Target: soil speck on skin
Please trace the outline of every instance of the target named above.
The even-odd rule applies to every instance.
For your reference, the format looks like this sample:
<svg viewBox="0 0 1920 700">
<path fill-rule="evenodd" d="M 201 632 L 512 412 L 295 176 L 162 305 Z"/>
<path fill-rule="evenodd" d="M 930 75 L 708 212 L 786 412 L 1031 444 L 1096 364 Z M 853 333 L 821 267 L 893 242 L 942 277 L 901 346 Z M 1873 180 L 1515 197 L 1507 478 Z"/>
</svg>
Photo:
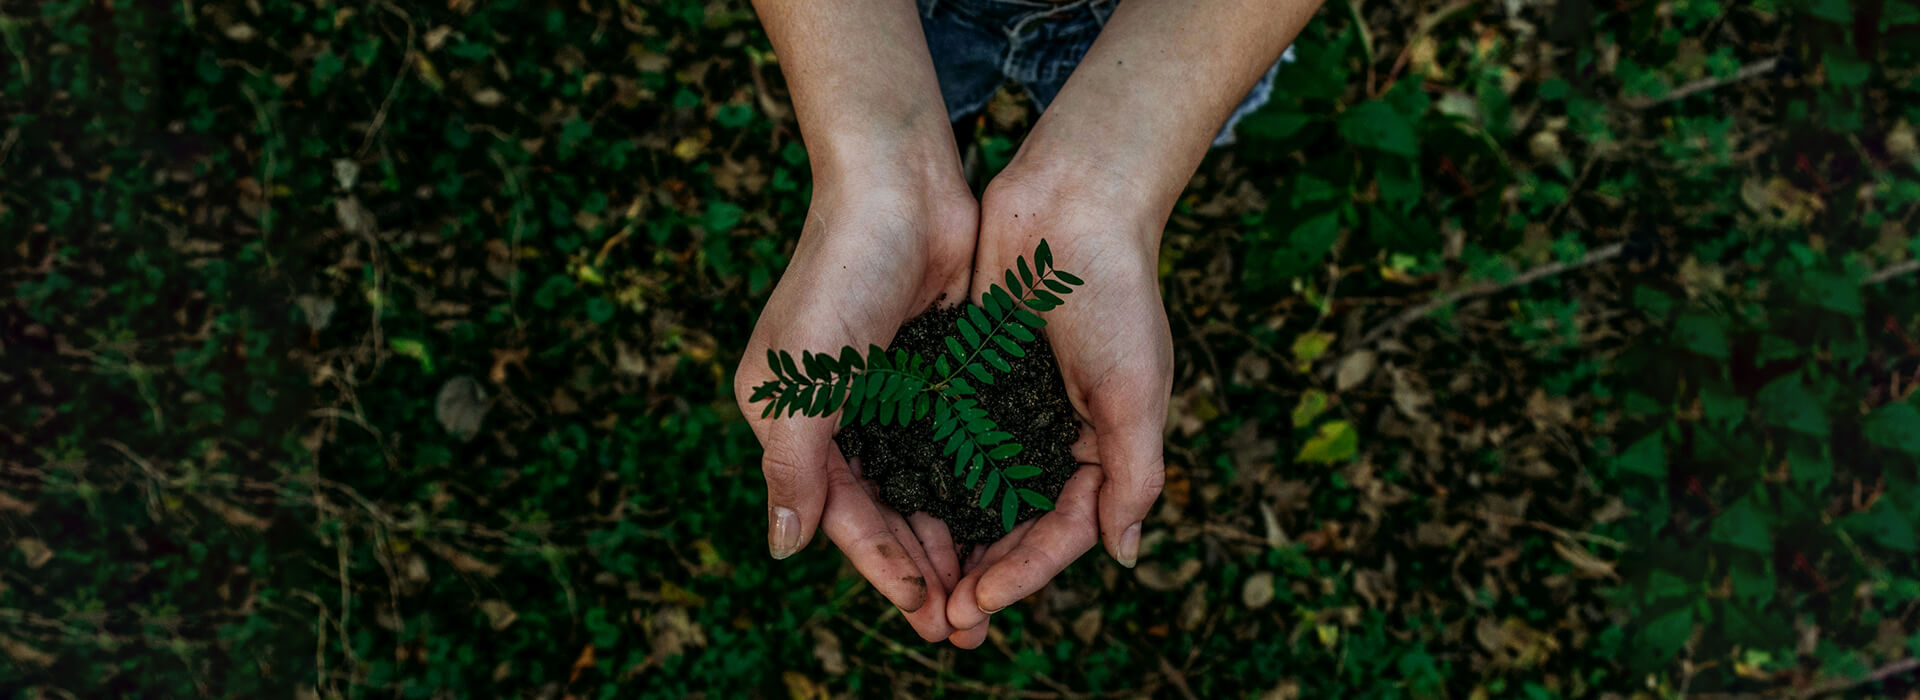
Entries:
<svg viewBox="0 0 1920 700">
<path fill-rule="evenodd" d="M 962 545 L 994 542 L 1004 535 L 997 497 L 991 509 L 978 506 L 983 479 L 969 490 L 963 476 L 954 476 L 955 458 L 942 454 L 930 417 L 902 426 L 850 425 L 835 437 L 846 458 L 860 460 L 862 476 L 876 483 L 881 500 L 904 516 L 925 511 L 947 522 L 954 541 Z M 978 399 L 996 425 L 1025 447 L 1019 455 L 1003 462 L 1003 467 L 1026 463 L 1040 468 L 1042 473 L 1016 483 L 1055 500 L 1076 467 L 1070 449 L 1078 436 L 1077 424 L 1055 358 L 1043 334 L 1020 346 L 1028 353 L 1024 359 L 1007 356 L 1012 372 L 995 372 L 992 386 L 974 382 Z M 958 307 L 930 310 L 904 324 L 889 349 L 904 349 L 934 358 L 945 352 L 944 335 L 957 332 L 954 324 L 964 311 Z M 1021 502 L 1015 524 L 1034 518 L 1044 512 Z"/>
</svg>

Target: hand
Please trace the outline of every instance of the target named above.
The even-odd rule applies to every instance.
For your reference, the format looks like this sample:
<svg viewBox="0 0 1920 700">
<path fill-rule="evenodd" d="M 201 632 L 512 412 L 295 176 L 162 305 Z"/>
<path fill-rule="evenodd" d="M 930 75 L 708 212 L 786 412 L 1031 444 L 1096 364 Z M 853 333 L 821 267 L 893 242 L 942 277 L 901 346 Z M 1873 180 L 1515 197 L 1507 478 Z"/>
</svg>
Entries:
<svg viewBox="0 0 1920 700">
<path fill-rule="evenodd" d="M 1060 365 L 1067 393 L 1081 423 L 1081 436 L 1072 451 L 1082 466 L 1065 486 L 1054 511 L 1019 526 L 986 550 L 953 590 L 946 615 L 957 630 L 951 641 L 967 649 L 982 642 L 989 615 L 1035 592 L 1099 540 L 1122 566 L 1135 566 L 1143 522 L 1164 485 L 1163 432 L 1172 379 L 1172 341 L 1157 279 L 1158 239 L 1166 214 L 1140 198 L 1110 197 L 1073 185 L 1071 176 L 1031 176 L 1011 166 L 986 190 L 971 293 L 976 298 L 1043 237 L 1047 239 L 1057 266 L 1087 280 L 1063 305 L 1045 314 L 1045 334 Z"/>
<path fill-rule="evenodd" d="M 821 528 L 874 587 L 901 610 L 918 633 L 931 642 L 953 633 L 945 612 L 947 594 L 961 577 L 954 545 L 945 523 L 922 512 L 907 519 L 878 501 L 832 440 L 839 416 L 759 418 L 765 406 L 746 403 L 756 385 L 773 378 L 764 361 L 768 350 L 835 352 L 844 346 L 888 345 L 901 324 L 944 296 L 946 305 L 960 302 L 968 290 L 978 216 L 977 206 L 955 167 L 949 177 L 918 177 L 896 173 L 864 173 L 855 184 L 817 176 L 813 200 L 793 258 L 763 310 L 735 376 L 735 394 L 765 452 L 762 468 L 768 487 L 769 553 L 781 560 L 801 550 Z"/>
</svg>

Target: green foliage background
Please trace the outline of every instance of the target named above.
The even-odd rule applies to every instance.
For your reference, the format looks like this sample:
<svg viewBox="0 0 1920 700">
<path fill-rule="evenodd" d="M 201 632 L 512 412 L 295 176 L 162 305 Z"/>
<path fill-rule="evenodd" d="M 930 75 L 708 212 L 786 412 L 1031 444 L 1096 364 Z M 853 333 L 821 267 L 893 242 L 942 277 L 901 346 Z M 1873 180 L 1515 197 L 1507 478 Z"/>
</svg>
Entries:
<svg viewBox="0 0 1920 700">
<path fill-rule="evenodd" d="M 733 402 L 729 373 L 807 209 L 807 167 L 775 59 L 744 3 L 610 0 L 356 5 L 302 1 L 49 2 L 0 5 L 0 220 L 10 298 L 0 310 L 0 523 L 0 689 L 69 694 L 405 696 L 559 694 L 590 696 L 965 694 L 1367 697 L 1582 697 L 1778 691 L 1878 696 L 1911 691 L 1920 645 L 1915 525 L 1920 522 L 1920 289 L 1916 289 L 1920 6 L 1910 0 L 1329 3 L 1302 37 L 1272 105 L 1242 123 L 1240 145 L 1209 158 L 1167 228 L 1161 267 L 1178 353 L 1167 489 L 1134 572 L 1090 555 L 1047 591 L 999 616 L 993 640 L 973 654 L 924 646 L 826 545 L 777 564 L 765 558 L 756 446 Z M 982 178 L 1004 163 L 1033 115 L 1011 98 L 959 132 Z"/>
</svg>

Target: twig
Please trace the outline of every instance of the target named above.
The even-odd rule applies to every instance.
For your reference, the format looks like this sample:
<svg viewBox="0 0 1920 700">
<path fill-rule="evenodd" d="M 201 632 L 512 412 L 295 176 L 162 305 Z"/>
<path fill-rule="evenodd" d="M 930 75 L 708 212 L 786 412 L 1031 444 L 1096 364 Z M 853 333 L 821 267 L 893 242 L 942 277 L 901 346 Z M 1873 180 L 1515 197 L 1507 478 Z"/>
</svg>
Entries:
<svg viewBox="0 0 1920 700">
<path fill-rule="evenodd" d="M 381 2 L 381 6 L 399 16 L 407 26 L 407 39 L 402 54 L 401 66 L 381 105 L 377 109 L 362 144 L 355 157 L 359 158 L 365 155 L 383 124 L 391 104 L 395 98 L 400 87 L 405 81 L 407 71 L 413 64 L 413 49 L 415 34 L 415 28 L 406 12 L 388 2 Z"/>
<path fill-rule="evenodd" d="M 1920 670 L 1920 658 L 1911 657 L 1891 663 L 1857 679 L 1839 679 L 1805 689 L 1795 693 L 1792 697 L 1809 698 L 1843 691 L 1861 685 L 1883 681 L 1895 676 Z"/>
<path fill-rule="evenodd" d="M 1920 271 L 1920 258 L 1893 265 L 1873 273 L 1866 278 L 1863 285 L 1873 285 L 1887 282 L 1896 277 Z"/>
<path fill-rule="evenodd" d="M 1499 519 L 1515 525 L 1522 525 L 1545 531 L 1564 538 L 1603 545 L 1622 550 L 1630 549 L 1628 545 L 1615 539 L 1589 533 L 1567 530 L 1542 522 L 1534 521 L 1484 509 L 1477 509 L 1474 514 L 1484 518 Z"/>
<path fill-rule="evenodd" d="M 906 647 L 883 635 L 879 631 L 843 614 L 838 617 L 864 634 L 885 644 L 892 652 L 909 658 L 930 670 L 941 673 L 948 671 L 923 654 Z M 889 608 L 890 612 L 897 614 L 897 609 Z"/>
<path fill-rule="evenodd" d="M 1570 263 L 1558 262 L 1542 265 L 1529 270 L 1506 282 L 1482 282 L 1444 293 L 1432 300 L 1398 314 L 1388 321 L 1375 327 L 1349 347 L 1362 347 L 1371 345 L 1382 337 L 1400 332 L 1404 327 L 1438 309 L 1465 299 L 1492 294 L 1509 288 L 1528 284 L 1543 278 L 1596 264 L 1618 256 L 1624 251 L 1624 243 L 1615 243 L 1591 251 L 1580 259 Z"/>
<path fill-rule="evenodd" d="M 1163 673 L 1169 681 L 1180 693 L 1185 700 L 1199 700 L 1186 682 L 1184 674 L 1172 666 L 1164 655 L 1156 654 L 1160 666 Z"/>
<path fill-rule="evenodd" d="M 1685 98 L 1694 94 L 1754 78 L 1770 72 L 1778 65 L 1779 57 L 1763 60 L 1740 68 L 1734 75 L 1724 78 L 1704 78 L 1684 83 L 1661 98 L 1631 97 L 1620 101 L 1625 106 L 1635 109 L 1644 109 L 1668 102 Z"/>
</svg>

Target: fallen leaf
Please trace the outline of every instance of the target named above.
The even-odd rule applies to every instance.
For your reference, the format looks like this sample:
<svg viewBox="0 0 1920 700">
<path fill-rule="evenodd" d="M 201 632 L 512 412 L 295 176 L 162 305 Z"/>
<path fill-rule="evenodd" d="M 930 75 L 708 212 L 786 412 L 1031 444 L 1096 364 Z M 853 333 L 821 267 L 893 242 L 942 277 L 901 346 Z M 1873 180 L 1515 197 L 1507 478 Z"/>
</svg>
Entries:
<svg viewBox="0 0 1920 700">
<path fill-rule="evenodd" d="M 1090 607 L 1082 612 L 1072 623 L 1072 632 L 1084 643 L 1091 644 L 1097 636 L 1102 626 L 1101 610 L 1097 607 Z"/>
<path fill-rule="evenodd" d="M 843 675 L 849 671 L 839 638 L 823 626 L 817 626 L 812 629 L 815 642 L 813 649 L 814 656 L 821 662 L 823 670 L 832 675 Z"/>
<path fill-rule="evenodd" d="M 1249 609 L 1258 610 L 1265 607 L 1272 602 L 1275 596 L 1274 577 L 1272 573 L 1263 571 L 1251 575 L 1242 587 L 1242 601 Z"/>
<path fill-rule="evenodd" d="M 1297 369 L 1304 371 L 1331 346 L 1335 338 L 1334 334 L 1324 331 L 1310 331 L 1297 337 L 1291 347 L 1296 363 Z"/>
<path fill-rule="evenodd" d="M 814 681 L 806 675 L 796 671 L 785 671 L 782 676 L 791 700 L 824 700 L 830 697 L 830 693 L 825 686 Z"/>
<path fill-rule="evenodd" d="M 1373 372 L 1378 357 L 1373 350 L 1360 350 L 1349 354 L 1340 361 L 1336 374 L 1336 390 L 1344 392 L 1360 384 Z"/>
<path fill-rule="evenodd" d="M 1553 542 L 1553 549 L 1565 560 L 1574 567 L 1577 573 L 1586 578 L 1608 578 L 1618 580 L 1614 563 L 1602 560 L 1583 548 L 1569 545 L 1557 540 Z"/>
<path fill-rule="evenodd" d="M 577 680 L 582 671 L 593 666 L 595 662 L 595 646 L 589 642 L 580 652 L 572 665 L 569 677 L 569 682 Z"/>
<path fill-rule="evenodd" d="M 0 635 L 0 652 L 20 663 L 26 665 L 45 667 L 51 665 L 56 660 L 55 656 L 39 650 L 11 637 Z"/>
<path fill-rule="evenodd" d="M 1203 582 L 1191 588 L 1181 607 L 1178 620 L 1181 628 L 1190 632 L 1199 628 L 1200 624 L 1205 620 L 1207 610 L 1206 597 L 1207 583 Z"/>
<path fill-rule="evenodd" d="M 25 556 L 27 565 L 31 569 L 39 569 L 54 557 L 54 553 L 41 539 L 28 537 L 16 540 L 16 548 Z"/>
<path fill-rule="evenodd" d="M 1196 559 L 1188 559 L 1178 564 L 1176 569 L 1170 569 L 1158 562 L 1150 562 L 1142 564 L 1136 569 L 1136 576 L 1141 583 L 1151 589 L 1159 591 L 1171 591 L 1181 589 L 1203 569 L 1203 563 Z"/>
<path fill-rule="evenodd" d="M 502 630 L 511 625 L 517 620 L 517 614 L 506 602 L 496 599 L 488 599 L 480 603 L 481 610 L 488 616 L 491 628 L 497 631 Z"/>
<path fill-rule="evenodd" d="M 449 379 L 441 388 L 435 402 L 435 416 L 444 428 L 463 442 L 472 439 L 477 433 L 485 416 L 491 407 L 486 391 L 476 380 L 465 374 Z M 496 354 L 496 371 L 502 367 L 501 355 Z"/>
</svg>

